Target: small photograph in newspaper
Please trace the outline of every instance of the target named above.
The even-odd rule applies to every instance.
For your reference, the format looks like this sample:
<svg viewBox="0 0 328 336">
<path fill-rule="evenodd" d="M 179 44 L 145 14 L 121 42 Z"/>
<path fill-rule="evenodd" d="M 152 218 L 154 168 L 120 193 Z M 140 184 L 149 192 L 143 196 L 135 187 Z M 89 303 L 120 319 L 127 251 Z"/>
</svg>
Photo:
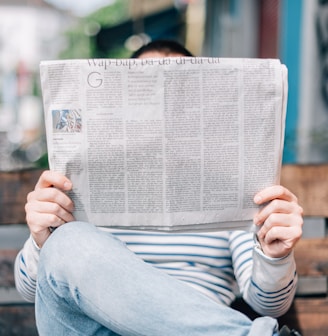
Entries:
<svg viewBox="0 0 328 336">
<path fill-rule="evenodd" d="M 53 133 L 58 133 L 77 132 L 81 132 L 82 130 L 82 120 L 81 111 L 75 109 L 71 110 L 67 109 L 63 109 L 59 110 L 56 109 L 51 111 L 53 124 Z"/>
</svg>

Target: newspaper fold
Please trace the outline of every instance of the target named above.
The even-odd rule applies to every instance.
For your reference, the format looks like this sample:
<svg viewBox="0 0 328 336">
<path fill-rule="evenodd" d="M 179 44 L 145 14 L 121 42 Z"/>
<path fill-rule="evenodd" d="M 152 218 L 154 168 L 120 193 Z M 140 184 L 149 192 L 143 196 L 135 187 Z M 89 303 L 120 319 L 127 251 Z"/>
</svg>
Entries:
<svg viewBox="0 0 328 336">
<path fill-rule="evenodd" d="M 254 193 L 268 186 L 279 183 L 283 148 L 287 93 L 287 69 L 277 59 L 234 59 L 224 58 L 182 57 L 178 58 L 139 59 L 100 59 L 43 61 L 40 66 L 50 169 L 63 173 L 71 179 L 74 187 L 69 194 L 75 204 L 75 217 L 102 226 L 121 228 L 172 231 L 247 230 L 252 230 L 252 219 L 258 208 L 253 202 Z"/>
</svg>

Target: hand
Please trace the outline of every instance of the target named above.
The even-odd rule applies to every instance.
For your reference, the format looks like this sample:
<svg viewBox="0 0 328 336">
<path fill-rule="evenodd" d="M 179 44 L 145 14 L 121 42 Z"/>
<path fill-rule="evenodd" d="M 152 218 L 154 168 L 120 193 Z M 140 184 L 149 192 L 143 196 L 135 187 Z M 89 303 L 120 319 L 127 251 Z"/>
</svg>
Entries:
<svg viewBox="0 0 328 336">
<path fill-rule="evenodd" d="M 73 207 L 73 202 L 64 192 L 72 189 L 72 183 L 68 178 L 61 174 L 51 171 L 44 171 L 40 177 L 35 187 L 34 191 L 30 192 L 27 197 L 27 202 L 25 206 L 26 215 L 26 219 L 32 236 L 37 245 L 41 248 L 50 235 L 52 227 L 57 227 L 66 223 L 74 220 L 74 216 L 72 215 Z"/>
<path fill-rule="evenodd" d="M 301 237 L 302 233 L 303 219 L 303 210 L 299 204 L 296 196 L 287 189 L 279 185 L 276 185 L 271 187 L 266 188 L 255 195 L 254 202 L 259 205 L 263 205 L 263 207 L 254 218 L 254 223 L 259 226 L 261 226 L 257 234 L 258 239 L 261 245 L 263 252 L 268 256 L 274 258 L 279 258 L 288 255 L 294 247 L 297 242 Z"/>
</svg>

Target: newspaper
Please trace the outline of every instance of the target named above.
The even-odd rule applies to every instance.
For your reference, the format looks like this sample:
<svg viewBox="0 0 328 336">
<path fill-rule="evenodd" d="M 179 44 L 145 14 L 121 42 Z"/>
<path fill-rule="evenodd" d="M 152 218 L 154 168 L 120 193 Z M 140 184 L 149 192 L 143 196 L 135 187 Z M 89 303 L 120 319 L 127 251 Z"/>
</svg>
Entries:
<svg viewBox="0 0 328 336">
<path fill-rule="evenodd" d="M 255 193 L 268 186 L 279 183 L 283 149 L 287 94 L 287 68 L 276 59 L 246 59 L 193 57 L 142 59 L 96 59 L 44 61 L 40 66 L 50 169 L 63 173 L 73 181 L 73 190 L 69 194 L 75 204 L 75 219 L 89 221 L 97 225 L 131 229 L 172 231 L 253 230 L 253 215 L 258 211 L 258 206 L 253 203 Z"/>
</svg>

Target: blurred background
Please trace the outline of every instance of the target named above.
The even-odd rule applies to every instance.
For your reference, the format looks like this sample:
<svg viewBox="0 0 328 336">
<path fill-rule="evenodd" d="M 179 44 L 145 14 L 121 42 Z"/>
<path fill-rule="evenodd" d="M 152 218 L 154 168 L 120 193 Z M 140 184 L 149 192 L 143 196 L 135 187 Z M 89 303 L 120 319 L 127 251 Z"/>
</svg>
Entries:
<svg viewBox="0 0 328 336">
<path fill-rule="evenodd" d="M 197 56 L 278 58 L 289 68 L 289 94 L 283 163 L 316 163 L 327 162 L 328 155 L 328 0 L 137 0 L 0 0 L 0 170 L 15 170 L 28 167 L 47 167 L 47 155 L 39 77 L 39 64 L 41 60 L 81 58 L 126 58 L 144 43 L 157 38 L 170 38 L 180 41 Z"/>
</svg>

